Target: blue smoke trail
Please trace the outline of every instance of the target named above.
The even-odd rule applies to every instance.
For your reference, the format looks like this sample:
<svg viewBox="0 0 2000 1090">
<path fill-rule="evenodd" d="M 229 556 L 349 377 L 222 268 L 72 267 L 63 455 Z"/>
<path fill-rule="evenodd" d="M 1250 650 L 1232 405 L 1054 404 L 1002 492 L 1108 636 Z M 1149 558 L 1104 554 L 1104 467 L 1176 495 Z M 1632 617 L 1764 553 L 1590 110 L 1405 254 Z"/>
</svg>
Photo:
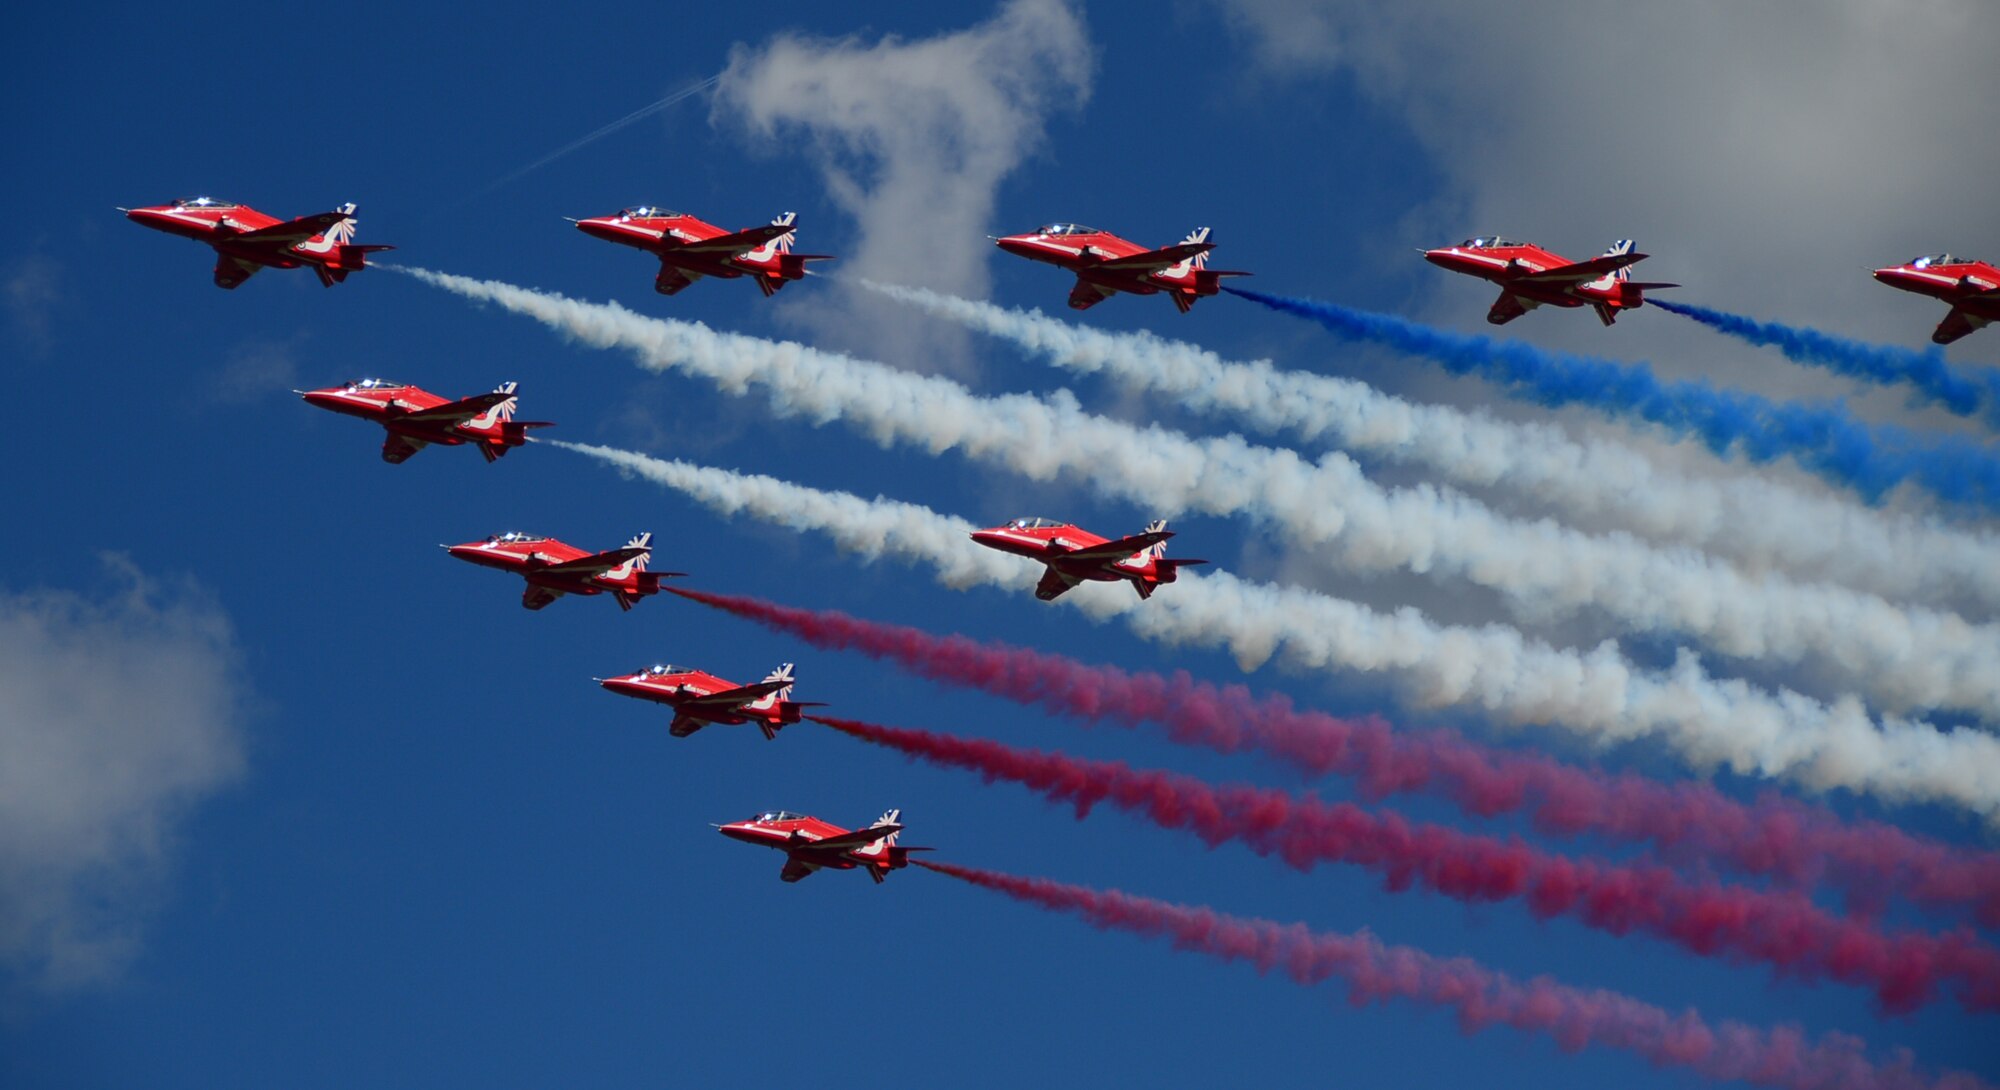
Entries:
<svg viewBox="0 0 2000 1090">
<path fill-rule="evenodd" d="M 1907 383 L 1927 400 L 1961 416 L 1979 416 L 1988 427 L 2000 428 L 2000 374 L 1989 369 L 1961 370 L 1948 365 L 1941 347 L 1918 351 L 1898 346 L 1870 344 L 1810 329 L 1756 320 L 1704 307 L 1662 300 L 1648 300 L 1653 306 L 1685 317 L 1755 345 L 1775 347 L 1794 362 L 1825 367 L 1844 375 L 1883 385 Z"/>
<path fill-rule="evenodd" d="M 1449 332 L 1395 317 L 1318 301 L 1273 296 L 1246 289 L 1223 288 L 1230 293 L 1315 322 L 1341 337 L 1377 343 L 1436 361 L 1453 374 L 1473 374 L 1502 385 L 1514 395 L 1551 407 L 1585 404 L 1615 417 L 1643 419 L 1678 435 L 1694 435 L 1719 456 L 1735 455 L 1759 464 L 1786 457 L 1819 476 L 1875 502 L 1905 480 L 1947 501 L 2000 511 L 2000 458 L 1982 445 L 1956 437 L 1923 437 L 1901 427 L 1862 424 L 1839 404 L 1777 403 L 1758 395 L 1718 389 L 1701 380 L 1664 381 L 1645 363 L 1629 364 L 1540 349 L 1522 342 Z"/>
</svg>

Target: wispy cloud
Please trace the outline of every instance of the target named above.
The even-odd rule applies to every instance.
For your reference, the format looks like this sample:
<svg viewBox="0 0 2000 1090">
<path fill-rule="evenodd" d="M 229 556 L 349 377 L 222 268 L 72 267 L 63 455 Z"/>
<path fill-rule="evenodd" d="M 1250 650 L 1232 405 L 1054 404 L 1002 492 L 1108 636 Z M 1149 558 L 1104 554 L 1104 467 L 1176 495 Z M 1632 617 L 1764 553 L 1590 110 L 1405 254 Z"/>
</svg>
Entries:
<svg viewBox="0 0 2000 1090">
<path fill-rule="evenodd" d="M 51 589 L 0 593 L 0 966 L 28 985 L 67 991 L 113 979 L 134 952 L 173 854 L 178 826 L 189 809 L 242 774 L 244 692 L 232 626 L 219 607 L 192 585 L 163 586 L 147 578 L 126 558 L 105 559 L 107 590 L 95 596 Z"/>
</svg>

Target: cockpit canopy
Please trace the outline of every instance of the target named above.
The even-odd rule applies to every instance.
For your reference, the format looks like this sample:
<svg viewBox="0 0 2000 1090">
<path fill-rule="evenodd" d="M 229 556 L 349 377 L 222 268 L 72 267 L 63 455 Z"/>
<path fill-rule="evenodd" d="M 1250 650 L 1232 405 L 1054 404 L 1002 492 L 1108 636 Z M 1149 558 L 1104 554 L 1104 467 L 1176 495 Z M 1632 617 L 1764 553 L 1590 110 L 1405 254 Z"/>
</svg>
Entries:
<svg viewBox="0 0 2000 1090">
<path fill-rule="evenodd" d="M 493 543 L 533 543 L 547 541 L 546 537 L 519 531 L 509 531 L 504 533 L 488 536 L 487 541 Z"/>
<path fill-rule="evenodd" d="M 1055 528 L 1068 525 L 1067 523 L 1055 520 L 1043 518 L 1016 518 L 1006 523 L 1006 529 L 1025 530 Z"/>
<path fill-rule="evenodd" d="M 230 209 L 239 208 L 237 204 L 204 196 L 178 199 L 173 202 L 173 206 L 177 209 Z"/>
<path fill-rule="evenodd" d="M 347 383 L 347 390 L 379 390 L 405 388 L 407 384 L 391 380 L 376 378 L 358 378 Z"/>
<path fill-rule="evenodd" d="M 639 671 L 640 674 L 652 677 L 659 677 L 690 673 L 691 671 L 687 668 L 671 664 L 655 664 L 646 667 Z"/>
<path fill-rule="evenodd" d="M 752 821 L 764 823 L 804 820 L 806 815 L 780 810 L 763 812 L 755 816 Z"/>
<path fill-rule="evenodd" d="M 1052 223 L 1040 227 L 1037 233 L 1046 236 L 1060 236 L 1097 234 L 1104 233 L 1095 228 L 1073 223 Z"/>
<path fill-rule="evenodd" d="M 627 219 L 678 218 L 683 214 L 660 206 L 648 205 L 641 205 L 627 208 L 620 213 L 620 219 Z"/>
<path fill-rule="evenodd" d="M 1476 249 L 1510 247 L 1517 247 L 1525 244 L 1518 241 L 1498 235 L 1494 236 L 1481 236 L 1468 239 L 1459 244 L 1461 248 Z"/>
<path fill-rule="evenodd" d="M 1964 262 L 1947 252 L 1918 257 L 1909 262 L 1910 267 L 1919 269 L 1960 264 Z"/>
</svg>

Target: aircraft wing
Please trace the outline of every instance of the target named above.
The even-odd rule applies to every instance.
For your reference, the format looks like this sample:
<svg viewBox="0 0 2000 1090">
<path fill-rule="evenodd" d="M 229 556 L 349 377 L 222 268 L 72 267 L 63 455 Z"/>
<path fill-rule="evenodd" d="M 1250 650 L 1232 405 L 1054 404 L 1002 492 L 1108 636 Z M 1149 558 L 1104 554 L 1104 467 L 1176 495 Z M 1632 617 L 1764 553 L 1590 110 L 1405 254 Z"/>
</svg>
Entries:
<svg viewBox="0 0 2000 1090">
<path fill-rule="evenodd" d="M 1068 304 L 1072 309 L 1086 310 L 1114 294 L 1113 290 L 1079 279 L 1068 298 Z"/>
<path fill-rule="evenodd" d="M 701 278 L 701 274 L 688 271 L 663 260 L 660 272 L 656 279 L 655 287 L 657 292 L 671 296 L 688 287 Z"/>
<path fill-rule="evenodd" d="M 1605 255 L 1551 269 L 1512 278 L 1515 282 L 1539 284 L 1577 283 L 1598 279 L 1608 274 L 1629 266 L 1650 255 L 1634 252 L 1625 254 Z"/>
<path fill-rule="evenodd" d="M 797 882 L 820 869 L 817 865 L 799 860 L 795 858 L 789 858 L 780 871 L 781 880 L 785 882 Z"/>
<path fill-rule="evenodd" d="M 745 704 L 792 685 L 790 681 L 760 682 L 675 701 L 677 706 L 684 707 L 724 709 L 732 708 Z"/>
<path fill-rule="evenodd" d="M 681 714 L 677 712 L 670 725 L 670 735 L 677 738 L 686 737 L 700 730 L 705 724 L 702 720 Z"/>
<path fill-rule="evenodd" d="M 569 576 L 594 576 L 610 570 L 634 558 L 649 555 L 651 549 L 638 547 L 624 547 L 585 557 L 548 565 L 534 569 L 539 574 L 557 574 Z"/>
<path fill-rule="evenodd" d="M 248 244 L 281 248 L 293 246 L 322 234 L 333 227 L 352 218 L 348 213 L 331 211 L 230 236 L 231 245 Z"/>
<path fill-rule="evenodd" d="M 1112 561 L 1124 559 L 1174 536 L 1171 531 L 1159 531 L 1138 534 L 1088 547 L 1073 550 L 1062 555 L 1064 560 L 1099 560 Z"/>
<path fill-rule="evenodd" d="M 1095 268 L 1139 272 L 1150 272 L 1164 269 L 1214 249 L 1214 244 L 1203 242 L 1199 243 L 1184 243 L 1138 254 L 1106 260 L 1097 264 Z"/>
<path fill-rule="evenodd" d="M 900 824 L 890 823 L 852 831 L 810 842 L 799 847 L 813 851 L 847 851 L 862 848 L 887 836 L 900 832 L 903 828 Z"/>
<path fill-rule="evenodd" d="M 1532 301 L 1526 301 L 1511 292 L 1503 292 L 1491 307 L 1487 316 L 1488 322 L 1497 325 L 1505 324 L 1521 316 L 1539 304 Z"/>
<path fill-rule="evenodd" d="M 1074 587 L 1080 581 L 1053 567 L 1049 567 L 1036 586 L 1035 594 L 1038 599 L 1045 601 L 1052 601 Z"/>
<path fill-rule="evenodd" d="M 494 391 L 406 414 L 401 419 L 411 421 L 430 423 L 456 423 L 469 420 L 516 396 L 513 392 Z"/>
<path fill-rule="evenodd" d="M 222 289 L 235 289 L 257 272 L 261 266 L 225 255 L 220 255 L 213 274 L 215 284 Z"/>
<path fill-rule="evenodd" d="M 1952 343 L 1988 324 L 1989 319 L 1971 313 L 1964 308 L 1955 306 L 1935 329 L 1932 338 L 1933 342 L 1942 345 Z"/>
<path fill-rule="evenodd" d="M 428 445 L 425 441 L 391 433 L 386 437 L 382 450 L 382 460 L 391 464 L 400 464 Z"/>
<path fill-rule="evenodd" d="M 563 595 L 562 591 L 538 585 L 530 584 L 524 592 L 522 602 L 523 606 L 530 610 L 540 610 Z"/>
<path fill-rule="evenodd" d="M 775 238 L 779 238 L 796 230 L 792 225 L 768 224 L 712 238 L 678 245 L 675 250 L 682 252 L 735 255 L 753 250 Z"/>
</svg>

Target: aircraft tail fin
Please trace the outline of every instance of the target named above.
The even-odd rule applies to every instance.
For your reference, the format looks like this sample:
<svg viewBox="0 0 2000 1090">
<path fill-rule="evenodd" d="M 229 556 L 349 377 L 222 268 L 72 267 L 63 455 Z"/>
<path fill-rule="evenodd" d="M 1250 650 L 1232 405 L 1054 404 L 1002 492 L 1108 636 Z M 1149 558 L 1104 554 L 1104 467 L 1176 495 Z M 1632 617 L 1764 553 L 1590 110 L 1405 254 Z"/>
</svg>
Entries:
<svg viewBox="0 0 2000 1090">
<path fill-rule="evenodd" d="M 1613 257 L 1622 256 L 1633 253 L 1635 249 L 1635 241 L 1631 239 L 1616 240 L 1600 257 Z M 1614 280 L 1623 281 L 1629 279 L 1630 273 L 1630 266 L 1625 266 L 1614 271 L 1611 275 Z"/>
<path fill-rule="evenodd" d="M 794 677 L 794 663 L 783 663 L 762 680 L 766 683 L 782 682 L 784 686 L 766 695 L 772 704 L 788 701 L 793 691 Z"/>
</svg>

